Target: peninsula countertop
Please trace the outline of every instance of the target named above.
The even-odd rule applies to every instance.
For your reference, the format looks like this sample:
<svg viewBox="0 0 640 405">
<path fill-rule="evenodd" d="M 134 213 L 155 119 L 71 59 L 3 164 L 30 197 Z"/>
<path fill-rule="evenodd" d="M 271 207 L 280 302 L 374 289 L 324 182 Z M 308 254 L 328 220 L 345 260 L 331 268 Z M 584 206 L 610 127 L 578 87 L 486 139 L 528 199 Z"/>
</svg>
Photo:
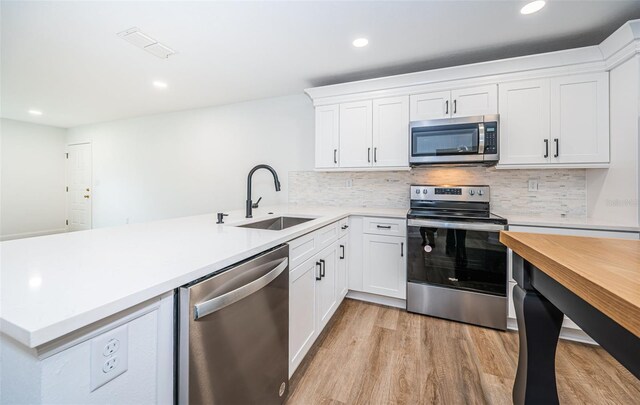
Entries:
<svg viewBox="0 0 640 405">
<path fill-rule="evenodd" d="M 194 280 L 351 215 L 362 215 L 401 218 L 406 218 L 407 209 L 278 206 L 255 209 L 253 219 L 247 221 L 242 210 L 229 212 L 224 225 L 217 225 L 215 213 L 152 222 L 8 241 L 0 243 L 1 266 L 0 271 L 0 327 L 2 332 L 28 347 L 36 347 L 188 283 Z M 280 215 L 296 215 L 316 218 L 302 224 L 280 231 L 252 229 L 232 226 Z"/>
<path fill-rule="evenodd" d="M 523 258 L 595 308 L 640 338 L 640 241 L 609 238 L 600 238 L 539 234 L 503 231 L 499 240 Z"/>
</svg>

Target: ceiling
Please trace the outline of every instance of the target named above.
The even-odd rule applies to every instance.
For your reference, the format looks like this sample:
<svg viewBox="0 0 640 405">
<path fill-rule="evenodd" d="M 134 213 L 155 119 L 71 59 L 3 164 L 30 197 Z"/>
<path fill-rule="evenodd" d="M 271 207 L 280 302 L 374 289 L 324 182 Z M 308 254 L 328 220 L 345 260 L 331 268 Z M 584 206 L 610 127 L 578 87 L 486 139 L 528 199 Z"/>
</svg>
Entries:
<svg viewBox="0 0 640 405">
<path fill-rule="evenodd" d="M 518 12 L 527 1 L 315 2 L 126 2 L 51 2 L 1 1 L 1 113 L 3 117 L 63 127 L 70 127 L 137 116 L 299 93 L 308 87 L 522 55 L 597 44 L 628 20 L 640 18 L 640 1 L 569 1 L 551 0 L 541 12 L 526 16 Z M 160 59 L 126 42 L 115 34 L 134 26 L 179 52 L 168 59 Z M 355 49 L 351 40 L 362 36 L 369 38 L 369 46 Z M 153 80 L 168 82 L 168 88 L 161 90 L 152 87 Z M 28 109 L 39 109 L 44 114 L 36 117 L 29 114 Z"/>
</svg>

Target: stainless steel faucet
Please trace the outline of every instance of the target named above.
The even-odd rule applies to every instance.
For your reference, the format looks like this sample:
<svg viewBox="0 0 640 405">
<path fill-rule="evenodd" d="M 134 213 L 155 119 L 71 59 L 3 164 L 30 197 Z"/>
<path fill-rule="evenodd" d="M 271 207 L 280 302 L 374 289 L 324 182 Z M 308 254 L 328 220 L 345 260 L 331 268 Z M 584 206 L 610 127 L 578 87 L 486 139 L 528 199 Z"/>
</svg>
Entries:
<svg viewBox="0 0 640 405">
<path fill-rule="evenodd" d="M 252 209 L 253 203 L 251 198 L 252 190 L 252 177 L 255 172 L 260 169 L 265 169 L 269 170 L 272 174 L 274 178 L 275 188 L 276 191 L 281 191 L 281 186 L 276 172 L 271 166 L 264 164 L 260 164 L 251 169 L 248 175 L 247 184 L 246 214 L 246 218 L 252 218 Z"/>
</svg>

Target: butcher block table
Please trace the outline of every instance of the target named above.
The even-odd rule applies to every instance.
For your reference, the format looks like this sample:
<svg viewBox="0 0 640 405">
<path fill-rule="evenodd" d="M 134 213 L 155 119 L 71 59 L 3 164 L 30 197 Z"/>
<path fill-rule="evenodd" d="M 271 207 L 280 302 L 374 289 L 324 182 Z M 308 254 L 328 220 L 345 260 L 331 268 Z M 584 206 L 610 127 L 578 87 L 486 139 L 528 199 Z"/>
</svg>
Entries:
<svg viewBox="0 0 640 405">
<path fill-rule="evenodd" d="M 513 390 L 513 400 L 515 404 L 558 404 L 558 399 L 555 374 L 555 353 L 564 313 L 569 317 L 634 375 L 640 379 L 640 241 L 630 240 L 539 234 L 501 231 L 500 241 L 513 250 L 513 276 L 517 283 L 513 290 L 513 296 L 519 332 L 520 349 L 517 372 Z"/>
</svg>

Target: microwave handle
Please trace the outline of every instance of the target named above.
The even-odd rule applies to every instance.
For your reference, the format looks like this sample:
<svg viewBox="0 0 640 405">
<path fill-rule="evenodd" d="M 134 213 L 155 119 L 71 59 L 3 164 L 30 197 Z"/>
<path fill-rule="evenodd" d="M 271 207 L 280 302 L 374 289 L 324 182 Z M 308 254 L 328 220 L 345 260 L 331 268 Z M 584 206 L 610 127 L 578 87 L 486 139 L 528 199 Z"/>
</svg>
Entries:
<svg viewBox="0 0 640 405">
<path fill-rule="evenodd" d="M 479 154 L 484 154 L 485 144 L 485 128 L 484 123 L 480 123 L 478 126 L 479 130 L 479 134 L 478 151 Z"/>
</svg>

